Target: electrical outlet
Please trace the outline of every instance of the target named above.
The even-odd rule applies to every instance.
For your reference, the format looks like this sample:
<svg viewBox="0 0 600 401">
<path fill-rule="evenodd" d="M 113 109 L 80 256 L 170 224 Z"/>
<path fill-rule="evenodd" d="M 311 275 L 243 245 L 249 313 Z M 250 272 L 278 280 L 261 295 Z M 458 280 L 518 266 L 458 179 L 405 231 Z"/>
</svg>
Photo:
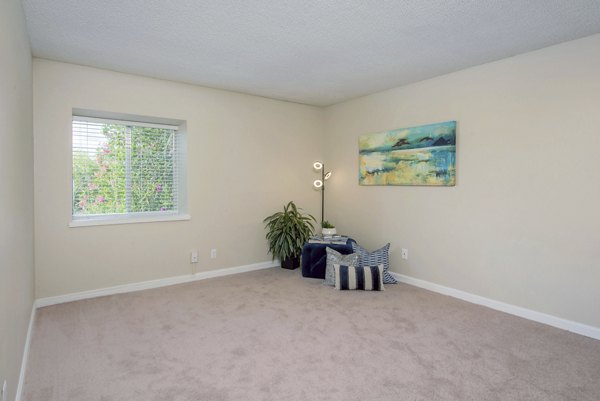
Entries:
<svg viewBox="0 0 600 401">
<path fill-rule="evenodd" d="M 404 248 L 402 248 L 401 253 L 402 260 L 403 259 L 407 260 L 408 258 L 408 249 Z"/>
<path fill-rule="evenodd" d="M 2 392 L 1 390 L 0 397 L 1 401 L 6 401 L 7 395 L 7 383 L 5 379 L 2 386 Z"/>
<path fill-rule="evenodd" d="M 197 263 L 198 263 L 198 251 L 194 250 L 191 253 L 191 257 L 190 261 L 192 264 Z"/>
<path fill-rule="evenodd" d="M 211 249 L 210 255 L 211 259 L 216 259 L 217 257 L 217 249 Z"/>
</svg>

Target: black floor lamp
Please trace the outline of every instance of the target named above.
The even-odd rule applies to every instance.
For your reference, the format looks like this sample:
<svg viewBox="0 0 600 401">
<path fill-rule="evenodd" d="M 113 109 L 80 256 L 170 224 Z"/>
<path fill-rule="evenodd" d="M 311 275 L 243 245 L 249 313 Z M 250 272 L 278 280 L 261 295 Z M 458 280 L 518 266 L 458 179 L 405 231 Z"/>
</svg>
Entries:
<svg viewBox="0 0 600 401">
<path fill-rule="evenodd" d="M 313 163 L 313 168 L 317 171 L 321 171 L 321 179 L 316 179 L 313 183 L 314 188 L 321 191 L 321 226 L 323 225 L 324 217 L 324 201 L 325 185 L 325 181 L 331 177 L 332 173 L 331 171 L 325 172 L 324 163 L 320 162 L 321 161 L 317 161 Z"/>
</svg>

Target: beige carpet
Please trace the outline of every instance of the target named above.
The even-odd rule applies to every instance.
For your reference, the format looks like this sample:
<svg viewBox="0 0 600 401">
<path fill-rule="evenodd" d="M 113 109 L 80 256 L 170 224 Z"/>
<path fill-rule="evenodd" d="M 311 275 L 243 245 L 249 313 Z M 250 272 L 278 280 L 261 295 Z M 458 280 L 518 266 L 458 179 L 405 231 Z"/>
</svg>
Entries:
<svg viewBox="0 0 600 401">
<path fill-rule="evenodd" d="M 271 269 L 170 287 L 51 306 L 39 310 L 32 341 L 24 392 L 24 401 L 72 401 L 311 400 L 600 400 L 600 341 L 591 339 L 406 285 L 387 286 L 384 293 L 338 291 L 322 285 L 320 280 L 302 278 L 299 271 Z"/>
</svg>

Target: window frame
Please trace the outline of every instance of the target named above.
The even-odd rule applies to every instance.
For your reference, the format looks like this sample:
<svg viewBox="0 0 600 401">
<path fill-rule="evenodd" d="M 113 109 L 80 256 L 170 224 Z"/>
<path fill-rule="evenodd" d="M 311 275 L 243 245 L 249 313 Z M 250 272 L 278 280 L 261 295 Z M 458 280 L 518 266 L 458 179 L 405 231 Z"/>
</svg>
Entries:
<svg viewBox="0 0 600 401">
<path fill-rule="evenodd" d="M 192 219 L 187 209 L 188 204 L 187 195 L 187 148 L 186 121 L 180 120 L 118 113 L 95 111 L 80 109 L 72 109 L 70 132 L 70 188 L 70 216 L 69 227 L 77 227 L 122 224 L 176 221 L 183 221 Z M 75 215 L 73 208 L 74 189 L 73 184 L 73 122 L 76 118 L 79 121 L 99 122 L 112 124 L 131 125 L 154 128 L 176 129 L 177 173 L 177 210 L 169 211 L 136 212 L 104 214 Z"/>
</svg>

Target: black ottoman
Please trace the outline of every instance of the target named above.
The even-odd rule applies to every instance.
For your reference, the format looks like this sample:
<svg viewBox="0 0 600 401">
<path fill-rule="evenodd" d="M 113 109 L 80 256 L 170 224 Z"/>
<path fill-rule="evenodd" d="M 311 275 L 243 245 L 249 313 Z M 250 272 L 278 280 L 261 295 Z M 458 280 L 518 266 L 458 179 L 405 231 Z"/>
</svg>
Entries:
<svg viewBox="0 0 600 401">
<path fill-rule="evenodd" d="M 352 254 L 352 243 L 357 243 L 352 239 L 350 237 L 344 245 L 336 244 L 316 244 L 306 243 L 303 248 L 301 261 L 302 265 L 302 276 L 306 277 L 324 279 L 326 270 L 326 248 L 329 247 L 343 254 Z"/>
</svg>

